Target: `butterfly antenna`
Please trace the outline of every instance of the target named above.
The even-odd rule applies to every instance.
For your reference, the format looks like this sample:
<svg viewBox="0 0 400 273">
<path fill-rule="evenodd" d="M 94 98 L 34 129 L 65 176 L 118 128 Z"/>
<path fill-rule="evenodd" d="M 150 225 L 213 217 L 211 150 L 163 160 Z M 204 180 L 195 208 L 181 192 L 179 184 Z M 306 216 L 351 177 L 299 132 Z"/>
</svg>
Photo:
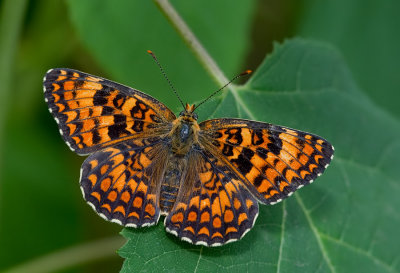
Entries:
<svg viewBox="0 0 400 273">
<path fill-rule="evenodd" d="M 233 78 L 226 84 L 217 90 L 204 100 L 196 106 L 194 110 L 214 96 L 230 84 L 238 78 L 242 76 L 244 76 L 252 73 L 252 70 L 247 70 L 237 75 Z"/>
<path fill-rule="evenodd" d="M 148 53 L 150 54 L 157 64 L 162 73 L 164 77 L 167 81 L 169 85 L 179 100 L 184 109 L 185 109 L 183 102 L 180 97 L 176 90 L 167 76 L 163 68 L 159 62 L 156 56 L 155 55 L 151 50 L 147 50 Z"/>
</svg>

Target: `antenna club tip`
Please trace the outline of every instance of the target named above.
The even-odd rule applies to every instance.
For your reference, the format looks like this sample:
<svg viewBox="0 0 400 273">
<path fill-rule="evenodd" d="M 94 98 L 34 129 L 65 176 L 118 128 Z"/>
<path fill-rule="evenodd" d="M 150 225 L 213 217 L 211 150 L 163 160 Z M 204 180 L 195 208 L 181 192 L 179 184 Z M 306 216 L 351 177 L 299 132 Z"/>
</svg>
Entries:
<svg viewBox="0 0 400 273">
<path fill-rule="evenodd" d="M 242 76 L 247 75 L 252 73 L 254 71 L 250 70 L 247 70 L 243 72 L 239 75 Z"/>
<path fill-rule="evenodd" d="M 152 54 L 154 53 L 150 50 L 147 50 L 147 53 Z"/>
<path fill-rule="evenodd" d="M 250 70 L 247 70 L 238 75 L 238 77 L 247 75 L 252 73 L 254 71 Z"/>
</svg>

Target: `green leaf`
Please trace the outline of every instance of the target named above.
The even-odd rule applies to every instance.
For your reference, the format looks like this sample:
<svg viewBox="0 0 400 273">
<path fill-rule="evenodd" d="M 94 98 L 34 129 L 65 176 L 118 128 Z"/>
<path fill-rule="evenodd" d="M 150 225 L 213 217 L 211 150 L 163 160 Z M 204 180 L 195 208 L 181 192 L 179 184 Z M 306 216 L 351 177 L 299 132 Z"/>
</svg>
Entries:
<svg viewBox="0 0 400 273">
<path fill-rule="evenodd" d="M 400 0 L 387 0 L 380 2 L 373 0 L 330 0 L 324 1 L 304 0 L 302 9 L 298 17 L 298 23 L 296 33 L 302 37 L 323 40 L 335 45 L 340 49 L 353 73 L 356 80 L 367 94 L 377 103 L 400 119 L 400 109 L 398 101 L 393 99 L 398 94 L 400 87 L 399 73 L 400 69 L 400 37 L 399 33 L 400 21 L 398 14 L 400 7 Z"/>
<path fill-rule="evenodd" d="M 319 134 L 332 142 L 336 149 L 335 157 L 324 175 L 311 185 L 297 192 L 290 198 L 274 206 L 262 206 L 254 228 L 240 241 L 220 247 L 210 248 L 188 244 L 165 232 L 162 222 L 155 227 L 138 230 L 127 228 L 121 233 L 129 240 L 118 253 L 126 259 L 121 272 L 157 272 L 162 271 L 193 272 L 400 272 L 400 239 L 397 235 L 400 224 L 399 200 L 400 188 L 397 167 L 400 163 L 398 155 L 400 151 L 400 123 L 371 102 L 355 84 L 339 53 L 328 45 L 311 41 L 295 39 L 276 46 L 274 51 L 257 70 L 245 86 L 233 86 L 219 98 L 205 105 L 201 113 L 217 117 L 229 115 L 257 119 Z"/>
<path fill-rule="evenodd" d="M 220 87 L 215 85 L 178 35 L 152 1 L 138 1 L 124 0 L 118 1 L 100 0 L 94 2 L 90 0 L 71 0 L 66 2 L 69 6 L 72 20 L 83 42 L 109 75 L 107 77 L 116 81 L 121 82 L 150 94 L 159 99 L 174 110 L 179 106 L 178 100 L 173 96 L 167 83 L 163 78 L 157 66 L 146 51 L 151 50 L 156 54 L 171 80 L 180 94 L 184 102 L 190 102 L 202 99 L 208 94 Z M 222 68 L 227 74 L 229 78 L 240 72 L 239 66 L 245 55 L 245 51 L 248 41 L 247 37 L 251 22 L 251 16 L 255 1 L 225 0 L 221 1 L 205 0 L 195 6 L 191 1 L 177 0 L 173 4 L 182 17 L 192 29 L 196 36 L 203 42 L 205 47 L 218 63 L 223 64 Z M 226 38 L 226 43 L 221 42 Z"/>
</svg>

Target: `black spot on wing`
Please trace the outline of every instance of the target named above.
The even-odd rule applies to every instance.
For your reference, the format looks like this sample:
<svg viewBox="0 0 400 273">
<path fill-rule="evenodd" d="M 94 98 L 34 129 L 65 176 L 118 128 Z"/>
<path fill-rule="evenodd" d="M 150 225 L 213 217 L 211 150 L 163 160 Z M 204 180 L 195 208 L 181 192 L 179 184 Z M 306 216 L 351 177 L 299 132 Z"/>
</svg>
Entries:
<svg viewBox="0 0 400 273">
<path fill-rule="evenodd" d="M 269 136 L 268 138 L 270 141 L 267 146 L 270 151 L 276 155 L 280 155 L 279 154 L 282 148 L 282 141 L 279 136 L 280 134 L 280 133 L 275 131 L 271 131 L 270 133 L 269 131 Z"/>
<path fill-rule="evenodd" d="M 225 156 L 232 156 L 233 154 L 233 147 L 230 145 L 224 144 L 222 152 Z"/>
<path fill-rule="evenodd" d="M 239 155 L 237 159 L 233 159 L 231 160 L 236 166 L 242 174 L 247 174 L 252 169 L 252 165 L 250 161 L 250 160 L 254 154 L 255 153 L 251 150 L 247 148 L 243 148 L 242 152 Z"/>
<path fill-rule="evenodd" d="M 96 106 L 101 106 L 107 104 L 107 99 L 105 97 L 104 92 L 101 91 L 97 91 L 94 96 L 93 99 L 93 105 Z"/>
<path fill-rule="evenodd" d="M 124 133 L 128 133 L 130 132 L 126 131 L 126 116 L 119 114 L 115 115 L 114 116 L 114 124 L 109 126 L 108 131 L 108 133 L 111 139 L 115 139 L 119 137 Z"/>
</svg>

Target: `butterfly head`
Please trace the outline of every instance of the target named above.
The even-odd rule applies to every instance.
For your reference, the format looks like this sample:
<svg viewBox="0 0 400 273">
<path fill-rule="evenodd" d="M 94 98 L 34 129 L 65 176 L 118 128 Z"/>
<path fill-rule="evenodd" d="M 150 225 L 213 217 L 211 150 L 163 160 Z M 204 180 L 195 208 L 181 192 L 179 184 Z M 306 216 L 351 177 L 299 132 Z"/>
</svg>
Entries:
<svg viewBox="0 0 400 273">
<path fill-rule="evenodd" d="M 186 104 L 185 109 L 186 110 L 181 111 L 179 115 L 183 120 L 190 121 L 195 121 L 199 118 L 198 117 L 196 113 L 194 113 L 195 106 L 193 103 L 193 105 Z"/>
</svg>

